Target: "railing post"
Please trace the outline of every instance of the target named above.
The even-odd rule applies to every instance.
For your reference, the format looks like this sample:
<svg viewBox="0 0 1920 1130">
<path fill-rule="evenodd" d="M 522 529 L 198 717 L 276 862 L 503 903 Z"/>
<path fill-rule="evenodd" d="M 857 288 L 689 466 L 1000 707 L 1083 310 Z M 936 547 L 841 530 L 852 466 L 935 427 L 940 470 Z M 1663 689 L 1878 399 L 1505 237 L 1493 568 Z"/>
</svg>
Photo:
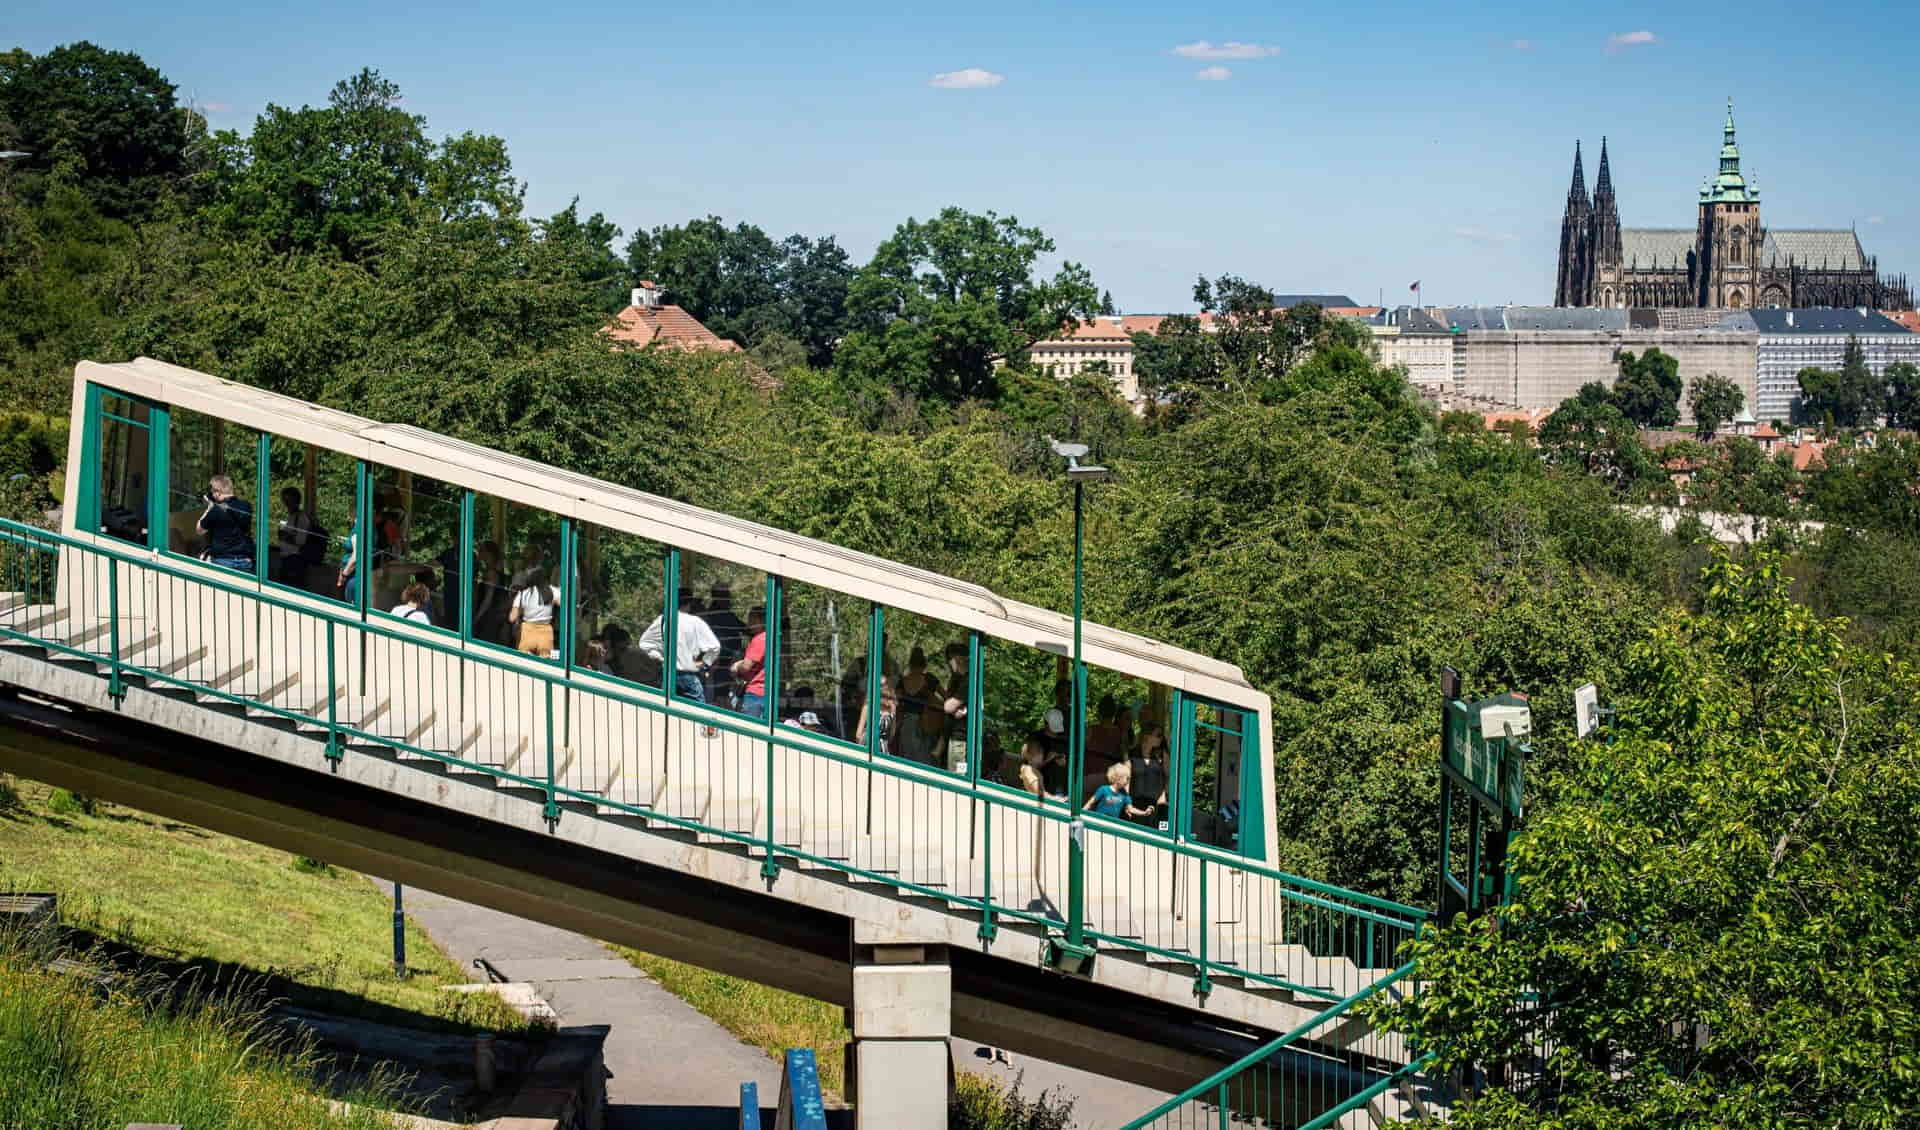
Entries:
<svg viewBox="0 0 1920 1130">
<path fill-rule="evenodd" d="M 784 644 L 782 628 L 784 592 L 782 581 L 777 575 L 768 574 L 766 591 L 765 640 L 763 656 L 763 709 L 768 728 L 765 746 L 767 761 L 767 849 L 761 870 L 762 876 L 770 885 L 779 872 L 773 857 L 773 814 L 775 807 L 774 759 L 777 753 L 774 735 L 779 724 L 779 697 L 782 692 L 781 654 Z M 677 581 L 677 564 L 673 578 Z"/>
<path fill-rule="evenodd" d="M 342 759 L 342 751 L 339 739 L 337 712 L 338 686 L 336 655 L 336 625 L 329 621 L 322 620 L 322 625 L 326 638 L 327 680 L 325 690 L 327 709 L 327 738 L 325 755 L 330 764 L 336 765 Z"/>
<path fill-rule="evenodd" d="M 551 832 L 557 825 L 561 811 L 556 800 L 553 689 L 553 680 L 543 679 L 545 702 L 546 758 L 546 798 L 543 814 Z"/>
<path fill-rule="evenodd" d="M 1198 974 L 1193 989 L 1195 996 L 1204 1002 L 1211 993 L 1211 982 L 1209 970 L 1209 943 L 1208 936 L 1211 919 L 1208 913 L 1208 861 L 1204 855 L 1198 858 L 1199 923 L 1199 957 Z M 1175 854 L 1173 862 L 1176 869 L 1180 866 L 1179 856 Z"/>
<path fill-rule="evenodd" d="M 126 691 L 122 678 L 120 664 L 118 574 L 117 562 L 107 556 L 104 560 L 108 572 L 109 604 L 109 696 L 117 702 L 124 699 Z"/>
<path fill-rule="evenodd" d="M 984 823 L 985 849 L 983 854 L 982 919 L 978 932 L 979 939 L 984 943 L 992 944 L 997 935 L 991 880 L 993 852 L 993 840 L 992 823 L 995 804 L 989 803 L 984 806 Z"/>
<path fill-rule="evenodd" d="M 1228 1082 L 1222 1081 L 1219 1085 L 1217 1094 L 1218 1130 L 1229 1130 L 1228 1095 Z"/>
</svg>

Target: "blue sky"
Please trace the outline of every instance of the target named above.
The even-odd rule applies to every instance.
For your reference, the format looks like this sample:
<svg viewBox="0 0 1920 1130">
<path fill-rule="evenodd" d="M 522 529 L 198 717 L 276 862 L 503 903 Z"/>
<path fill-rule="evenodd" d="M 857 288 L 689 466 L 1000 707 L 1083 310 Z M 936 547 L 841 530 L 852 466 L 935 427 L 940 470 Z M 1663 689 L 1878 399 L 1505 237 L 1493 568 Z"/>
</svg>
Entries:
<svg viewBox="0 0 1920 1130">
<path fill-rule="evenodd" d="M 1124 0 L 1098 6 L 999 3 L 685 4 L 334 3 L 278 7 L 192 0 L 131 4 L 12 0 L 0 38 L 37 52 L 80 38 L 142 54 L 208 110 L 215 126 L 247 129 L 264 104 L 322 103 L 333 81 L 369 64 L 399 83 L 436 136 L 470 130 L 505 136 L 535 212 L 554 212 L 574 196 L 630 231 L 710 213 L 759 224 L 772 235 L 834 233 L 860 259 L 901 220 L 951 204 L 1014 215 L 1045 230 L 1129 311 L 1188 309 L 1194 275 L 1233 272 L 1283 291 L 1327 291 L 1402 302 L 1416 277 L 1428 302 L 1547 302 L 1574 138 L 1587 141 L 1589 184 L 1606 133 L 1626 226 L 1691 226 L 1694 192 L 1715 167 L 1725 97 L 1735 96 L 1746 169 L 1758 180 L 1769 225 L 1857 227 L 1884 269 L 1920 274 L 1920 154 L 1907 125 L 1919 86 L 1913 24 L 1876 8 L 1749 3 L 1738 9 L 1626 3 L 1568 10 L 1539 4 L 1274 5 L 1225 0 L 1202 8 Z"/>
</svg>

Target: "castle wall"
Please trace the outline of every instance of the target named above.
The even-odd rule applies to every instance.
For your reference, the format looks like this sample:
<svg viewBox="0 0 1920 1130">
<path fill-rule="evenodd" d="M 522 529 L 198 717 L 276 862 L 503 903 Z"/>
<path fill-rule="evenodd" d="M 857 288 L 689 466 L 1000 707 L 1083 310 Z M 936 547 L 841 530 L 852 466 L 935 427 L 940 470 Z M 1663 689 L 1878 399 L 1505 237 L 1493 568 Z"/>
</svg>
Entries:
<svg viewBox="0 0 1920 1130">
<path fill-rule="evenodd" d="M 1463 395 L 1490 404 L 1503 405 L 1526 411 L 1551 411 L 1590 381 L 1611 388 L 1619 372 L 1617 356 L 1622 350 L 1638 354 L 1653 347 L 1677 359 L 1681 378 L 1688 385 L 1709 372 L 1730 379 L 1743 389 L 1748 405 L 1755 404 L 1758 333 L 1719 330 L 1682 331 L 1631 329 L 1622 332 L 1562 330 L 1508 331 L 1468 331 L 1465 335 L 1465 367 L 1460 390 Z M 1683 392 L 1680 408 L 1683 424 L 1691 422 Z"/>
</svg>

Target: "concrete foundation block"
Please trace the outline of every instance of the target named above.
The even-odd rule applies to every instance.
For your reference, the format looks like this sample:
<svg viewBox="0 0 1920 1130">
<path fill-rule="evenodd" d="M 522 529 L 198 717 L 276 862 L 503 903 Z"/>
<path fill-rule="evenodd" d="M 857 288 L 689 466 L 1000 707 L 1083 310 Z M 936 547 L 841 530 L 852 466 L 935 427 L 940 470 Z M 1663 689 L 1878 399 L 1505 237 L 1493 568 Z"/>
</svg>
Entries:
<svg viewBox="0 0 1920 1130">
<path fill-rule="evenodd" d="M 951 1055 L 947 1041 L 943 1038 L 928 1040 L 862 1040 L 853 1045 L 856 1130 L 946 1130 Z"/>
<path fill-rule="evenodd" d="M 853 969 L 854 997 L 852 1032 L 857 1040 L 945 1040 L 951 1033 L 951 967 L 946 965 L 866 965 Z"/>
</svg>

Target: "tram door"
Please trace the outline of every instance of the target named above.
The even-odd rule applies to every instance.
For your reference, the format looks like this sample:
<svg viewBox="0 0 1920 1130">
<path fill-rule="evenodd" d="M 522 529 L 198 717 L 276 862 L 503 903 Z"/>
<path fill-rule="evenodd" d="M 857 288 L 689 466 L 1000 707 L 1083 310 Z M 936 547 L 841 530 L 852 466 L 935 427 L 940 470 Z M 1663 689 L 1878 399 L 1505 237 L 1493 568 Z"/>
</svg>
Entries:
<svg viewBox="0 0 1920 1130">
<path fill-rule="evenodd" d="M 1246 752 L 1259 748 L 1254 740 L 1255 715 L 1239 709 L 1190 698 L 1182 703 L 1180 764 L 1177 776 L 1182 799 L 1179 829 L 1183 839 L 1243 851 L 1243 827 L 1249 846 L 1259 840 L 1260 813 L 1246 811 L 1244 781 L 1258 779 L 1253 767 L 1243 765 Z"/>
</svg>

